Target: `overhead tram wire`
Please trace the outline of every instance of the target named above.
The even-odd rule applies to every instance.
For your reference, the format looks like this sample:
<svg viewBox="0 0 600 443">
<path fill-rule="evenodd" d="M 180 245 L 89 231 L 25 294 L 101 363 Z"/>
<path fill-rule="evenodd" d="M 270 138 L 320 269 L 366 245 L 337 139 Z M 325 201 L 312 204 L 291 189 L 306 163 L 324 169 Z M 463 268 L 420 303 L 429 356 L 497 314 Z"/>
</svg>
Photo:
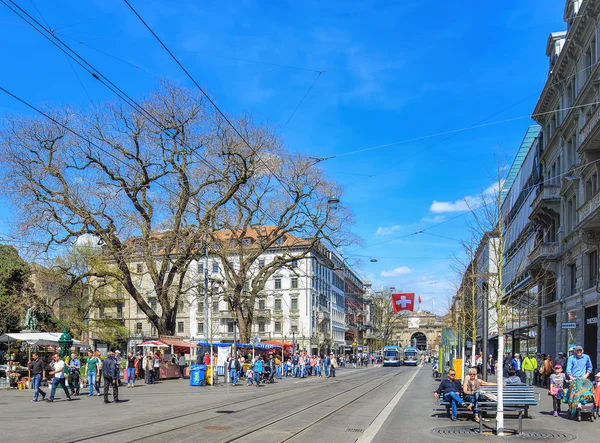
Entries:
<svg viewBox="0 0 600 443">
<path fill-rule="evenodd" d="M 81 87 L 91 103 L 94 104 L 94 103 L 89 93 L 85 87 L 82 81 L 71 62 L 69 58 L 68 58 L 65 53 L 65 57 L 73 73 L 77 79 Z M 48 29 L 52 29 L 51 28 L 48 22 L 43 15 L 35 3 L 34 0 L 30 0 L 33 6 L 36 10 Z"/>
<path fill-rule="evenodd" d="M 104 55 L 141 71 L 160 81 L 159 77 L 141 67 L 109 53 L 105 51 L 90 45 L 78 39 L 65 35 L 63 36 L 66 38 L 76 42 L 83 46 L 87 47 Z M 298 68 L 282 65 L 275 65 L 277 66 L 295 69 L 300 69 L 317 73 L 317 75 L 293 111 L 279 131 L 279 133 L 282 133 L 293 118 L 313 88 L 320 77 L 325 71 L 321 71 L 309 69 Z M 254 61 L 239 59 L 242 61 L 256 62 Z"/>
<path fill-rule="evenodd" d="M 160 121 L 121 89 L 69 46 L 33 17 L 12 0 L 7 0 L 11 3 L 23 13 L 25 17 L 8 4 L 5 0 L 0 0 L 7 7 L 60 50 L 67 55 L 85 70 L 141 115 L 160 129 L 163 130 L 167 129 Z M 193 148 L 178 136 L 178 140 L 185 146 L 190 149 L 190 153 L 196 157 L 214 172 L 219 173 L 221 172 L 206 159 L 198 154 Z M 276 223 L 272 216 L 267 216 Z M 34 26 L 31 22 L 35 23 L 38 27 Z M 259 209 L 265 214 L 264 209 Z"/>
<path fill-rule="evenodd" d="M 452 134 L 452 136 L 467 131 L 484 127 L 506 123 L 523 119 L 536 117 L 551 114 L 557 112 L 566 111 L 596 104 L 599 102 L 593 102 L 571 107 L 559 108 L 554 110 L 536 114 L 532 114 L 494 122 L 486 124 L 477 124 L 463 128 L 443 132 L 385 144 L 338 154 L 333 154 L 325 159 L 330 159 L 369 151 L 412 142 Z M 584 68 L 566 77 L 551 84 L 550 88 L 555 87 L 575 77 L 581 73 L 589 70 L 600 64 L 600 58 L 588 68 Z M 490 118 L 516 106 L 540 94 L 537 92 L 504 109 L 495 113 L 491 116 L 481 121 L 482 122 Z"/>
<path fill-rule="evenodd" d="M 141 115 L 162 130 L 166 129 L 161 122 L 115 84 L 52 32 L 51 30 L 47 29 L 36 19 L 12 0 L 7 0 L 12 4 L 22 13 L 20 13 L 12 7 L 4 0 L 0 0 L 3 4 L 35 30 L 73 60 L 80 66 Z M 191 154 L 195 156 L 203 163 L 216 173 L 221 173 L 218 169 L 207 160 L 201 156 L 179 136 L 177 136 L 180 142 L 185 146 L 190 149 Z M 275 218 L 257 206 L 258 210 L 277 225 Z M 290 191 L 282 184 L 286 192 L 290 195 Z M 272 175 L 281 183 L 276 174 Z"/>
<path fill-rule="evenodd" d="M 363 176 L 364 177 L 353 182 L 345 186 L 353 186 L 356 184 L 361 182 L 383 174 L 399 165 L 408 159 L 414 158 L 424 152 L 429 150 L 474 127 L 488 120 L 493 117 L 502 113 L 534 97 L 539 96 L 538 91 L 513 104 L 479 121 L 473 125 L 463 130 L 454 133 L 440 141 L 433 144 L 419 151 L 408 157 L 403 159 L 372 174 L 353 174 Z M 584 68 L 560 80 L 554 81 L 549 87 L 550 89 L 568 81 L 581 73 L 593 68 L 600 64 L 600 59 L 587 68 Z M 335 158 L 335 155 L 323 159 L 325 160 Z M 352 174 L 344 173 L 351 176 Z"/>
<path fill-rule="evenodd" d="M 250 59 L 218 54 L 209 53 L 185 49 L 180 49 L 180 51 L 190 54 L 198 55 L 206 57 L 228 60 L 260 65 L 271 66 L 280 68 L 307 72 L 311 72 L 317 74 L 326 72 L 325 70 L 321 70 L 299 66 L 290 65 L 268 61 Z M 67 34 L 62 32 L 58 32 L 56 28 L 52 30 L 56 33 L 60 34 L 64 37 L 87 46 L 89 45 L 81 40 L 81 38 L 88 40 L 114 40 L 118 43 L 129 43 L 139 45 L 144 44 L 137 41 L 125 40 L 117 37 L 107 36 L 96 36 L 81 34 Z M 161 46 L 156 44 L 145 44 L 144 46 L 155 48 L 161 48 Z M 25 25 L 17 25 L 21 27 Z"/>
<path fill-rule="evenodd" d="M 138 170 L 132 165 L 124 161 L 109 151 L 89 139 L 85 136 L 66 125 L 57 120 L 42 110 L 4 88 L 5 87 L 0 86 L 0 91 L 6 94 L 27 107 L 51 121 L 58 126 L 64 129 L 90 145 L 95 147 L 118 162 L 122 164 L 136 173 L 142 173 L 142 171 Z M 178 197 L 178 193 L 159 182 L 155 182 L 157 186 L 162 188 L 166 191 Z M 202 210 L 202 208 L 198 207 L 192 201 L 191 205 L 196 207 L 196 209 Z"/>
<path fill-rule="evenodd" d="M 318 75 L 316 77 L 306 92 L 285 123 L 281 129 L 280 132 L 281 133 L 285 130 L 287 126 L 293 118 L 300 107 L 313 88 L 316 83 L 317 82 L 324 71 L 319 71 Z"/>
<path fill-rule="evenodd" d="M 257 149 L 256 147 L 253 148 L 248 141 L 239 131 L 236 127 L 215 102 L 204 89 L 199 84 L 195 79 L 179 60 L 135 9 L 128 0 L 123 0 L 125 3 L 154 37 L 196 87 L 206 98 L 218 113 L 227 123 L 244 143 L 258 158 L 263 164 L 263 165 L 273 176 L 280 184 L 285 192 L 294 200 L 294 196 L 287 187 L 273 171 L 266 161 L 262 160 L 260 155 L 256 154 Z"/>
<path fill-rule="evenodd" d="M 400 236 L 376 243 L 371 244 L 363 247 L 358 247 L 347 252 L 351 253 L 353 251 L 359 251 L 383 244 L 402 239 L 412 236 L 422 234 L 429 230 L 467 215 L 471 215 L 475 211 L 483 208 L 481 206 L 470 211 L 466 211 L 456 216 L 418 231 L 417 231 Z M 533 184 L 528 190 L 526 197 L 522 200 L 520 208 L 524 205 L 530 195 L 538 186 L 554 182 L 556 180 L 571 174 L 575 171 L 600 162 L 600 159 L 597 159 L 574 167 L 568 171 L 548 178 L 540 182 Z M 451 239 L 457 241 L 459 239 Z"/>
</svg>

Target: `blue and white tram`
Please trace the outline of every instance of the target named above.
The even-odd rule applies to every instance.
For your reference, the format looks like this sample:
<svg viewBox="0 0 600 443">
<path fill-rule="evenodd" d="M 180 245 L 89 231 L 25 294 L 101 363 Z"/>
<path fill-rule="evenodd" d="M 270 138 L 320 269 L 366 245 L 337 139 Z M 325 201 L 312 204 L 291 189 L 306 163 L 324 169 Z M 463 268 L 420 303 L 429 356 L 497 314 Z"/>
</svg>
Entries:
<svg viewBox="0 0 600 443">
<path fill-rule="evenodd" d="M 399 366 L 403 365 L 404 360 L 403 356 L 403 352 L 401 348 L 397 346 L 384 346 L 383 353 L 383 366 Z"/>
<path fill-rule="evenodd" d="M 404 348 L 404 365 L 411 366 L 417 366 L 419 362 L 419 353 L 418 348 L 414 347 L 408 347 L 408 346 Z"/>
</svg>

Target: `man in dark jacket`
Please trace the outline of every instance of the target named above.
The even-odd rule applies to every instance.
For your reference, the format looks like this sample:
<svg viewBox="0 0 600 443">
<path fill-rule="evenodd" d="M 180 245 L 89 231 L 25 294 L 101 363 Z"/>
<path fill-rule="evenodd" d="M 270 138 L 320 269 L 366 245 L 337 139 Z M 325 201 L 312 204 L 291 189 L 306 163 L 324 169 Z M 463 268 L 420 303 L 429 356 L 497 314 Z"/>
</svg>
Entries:
<svg viewBox="0 0 600 443">
<path fill-rule="evenodd" d="M 109 386 L 112 386 L 113 392 L 113 399 L 115 403 L 119 403 L 118 396 L 118 381 L 119 373 L 117 363 L 117 361 L 115 360 L 113 352 L 108 352 L 107 357 L 104 361 L 102 367 L 102 371 L 104 379 L 104 403 L 110 403 L 108 399 Z"/>
<path fill-rule="evenodd" d="M 457 416 L 457 406 L 467 407 L 470 405 L 464 402 L 460 395 L 462 394 L 462 386 L 460 382 L 455 379 L 456 375 L 455 370 L 451 369 L 448 372 L 448 378 L 440 383 L 439 387 L 434 393 L 434 397 L 438 398 L 442 397 L 443 400 L 451 403 L 451 420 L 456 422 Z"/>
<path fill-rule="evenodd" d="M 230 354 L 228 359 L 227 362 L 227 366 L 229 373 L 230 379 L 233 386 L 236 386 L 237 381 L 239 372 L 240 372 L 241 366 L 237 357 L 238 356 L 233 356 Z"/>
</svg>

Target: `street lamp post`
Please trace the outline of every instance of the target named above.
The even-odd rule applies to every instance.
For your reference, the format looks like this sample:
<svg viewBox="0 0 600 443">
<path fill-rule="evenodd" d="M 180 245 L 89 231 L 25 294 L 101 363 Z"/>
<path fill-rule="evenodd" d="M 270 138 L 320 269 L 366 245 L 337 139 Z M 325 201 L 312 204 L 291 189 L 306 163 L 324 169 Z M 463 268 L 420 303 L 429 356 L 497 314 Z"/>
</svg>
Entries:
<svg viewBox="0 0 600 443">
<path fill-rule="evenodd" d="M 295 331 L 292 331 L 293 339 L 292 341 L 293 345 L 293 354 L 295 355 L 296 350 L 295 343 Z"/>
</svg>

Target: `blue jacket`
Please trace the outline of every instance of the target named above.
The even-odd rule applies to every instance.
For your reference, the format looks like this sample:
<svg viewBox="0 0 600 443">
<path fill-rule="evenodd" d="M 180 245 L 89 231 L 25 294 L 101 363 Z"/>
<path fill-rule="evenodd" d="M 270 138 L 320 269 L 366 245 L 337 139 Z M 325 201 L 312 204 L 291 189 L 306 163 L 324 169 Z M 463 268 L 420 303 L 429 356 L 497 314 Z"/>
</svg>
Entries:
<svg viewBox="0 0 600 443">
<path fill-rule="evenodd" d="M 590 358 L 587 354 L 582 354 L 582 358 L 577 358 L 577 355 L 572 355 L 568 358 L 567 365 L 566 374 L 575 378 L 581 378 L 588 372 L 592 373 L 592 366 Z"/>
<path fill-rule="evenodd" d="M 511 361 L 510 366 L 516 371 L 520 371 L 522 368 L 522 364 L 520 359 L 514 358 Z"/>
<path fill-rule="evenodd" d="M 263 371 L 263 361 L 259 359 L 260 360 L 255 361 L 253 368 L 254 373 L 255 372 L 262 373 Z"/>
</svg>

